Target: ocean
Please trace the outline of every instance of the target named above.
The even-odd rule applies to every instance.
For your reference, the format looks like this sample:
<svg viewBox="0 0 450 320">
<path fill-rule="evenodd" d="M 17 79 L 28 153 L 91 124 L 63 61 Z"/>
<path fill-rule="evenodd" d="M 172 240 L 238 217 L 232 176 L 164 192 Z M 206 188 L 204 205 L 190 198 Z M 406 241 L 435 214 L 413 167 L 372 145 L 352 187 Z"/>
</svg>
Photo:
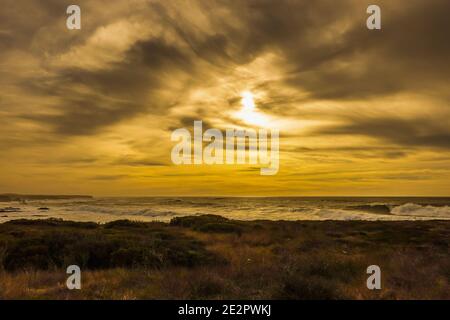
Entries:
<svg viewBox="0 0 450 320">
<path fill-rule="evenodd" d="M 67 220 L 105 222 L 122 219 L 127 219 L 139 221 L 169 221 L 173 218 L 179 216 L 214 214 L 234 219 L 245 220 L 257 220 L 261 219 L 274 220 L 411 220 L 450 219 L 450 198 L 409 197 L 291 197 L 98 197 L 90 199 L 58 199 L 0 202 L 0 222 L 16 219 L 36 219 L 57 218 Z"/>
</svg>

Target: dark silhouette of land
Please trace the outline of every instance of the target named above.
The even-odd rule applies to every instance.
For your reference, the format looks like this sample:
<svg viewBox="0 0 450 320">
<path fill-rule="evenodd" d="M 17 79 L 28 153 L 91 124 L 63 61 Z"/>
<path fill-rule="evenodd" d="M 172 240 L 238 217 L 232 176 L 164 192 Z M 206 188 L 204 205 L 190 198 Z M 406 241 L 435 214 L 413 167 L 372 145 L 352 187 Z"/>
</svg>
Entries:
<svg viewBox="0 0 450 320">
<path fill-rule="evenodd" d="M 51 200 L 60 199 L 58 200 L 65 199 L 74 199 L 81 198 L 90 199 L 93 197 L 89 195 L 36 195 L 22 194 L 6 193 L 4 194 L 0 194 L 0 201 L 5 201 L 3 202 L 12 201 L 33 200 Z"/>
</svg>

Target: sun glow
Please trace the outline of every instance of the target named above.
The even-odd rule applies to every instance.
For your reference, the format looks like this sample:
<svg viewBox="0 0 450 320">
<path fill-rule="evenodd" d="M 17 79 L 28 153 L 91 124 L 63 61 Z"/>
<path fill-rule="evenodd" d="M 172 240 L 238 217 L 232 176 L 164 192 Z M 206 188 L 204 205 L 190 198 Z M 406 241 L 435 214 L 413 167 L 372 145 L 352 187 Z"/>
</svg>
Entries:
<svg viewBox="0 0 450 320">
<path fill-rule="evenodd" d="M 241 95 L 242 96 L 242 100 L 243 109 L 241 110 L 250 112 L 254 110 L 255 108 L 254 98 L 252 93 L 248 91 L 244 91 Z"/>
<path fill-rule="evenodd" d="M 268 123 L 268 117 L 262 113 L 258 111 L 254 100 L 254 96 L 252 92 L 248 91 L 243 91 L 241 94 L 242 100 L 241 98 L 242 109 L 234 115 L 248 124 L 260 126 L 266 126 Z"/>
</svg>

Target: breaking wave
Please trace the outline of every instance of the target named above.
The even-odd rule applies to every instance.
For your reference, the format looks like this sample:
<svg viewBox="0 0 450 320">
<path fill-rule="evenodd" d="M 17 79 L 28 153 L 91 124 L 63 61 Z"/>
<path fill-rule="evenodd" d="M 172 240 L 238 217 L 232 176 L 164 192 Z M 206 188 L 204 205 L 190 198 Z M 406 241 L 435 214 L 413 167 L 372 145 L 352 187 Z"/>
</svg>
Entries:
<svg viewBox="0 0 450 320">
<path fill-rule="evenodd" d="M 391 212 L 391 206 L 383 204 L 370 204 L 366 205 L 359 205 L 347 206 L 346 209 L 351 210 L 355 210 L 362 211 L 379 214 L 390 214 Z"/>
<path fill-rule="evenodd" d="M 15 219 L 35 219 L 43 216 L 40 208 L 46 207 L 45 216 L 78 221 L 90 221 L 105 222 L 120 219 L 126 219 L 144 221 L 167 221 L 176 216 L 185 216 L 201 214 L 214 214 L 233 219 L 244 220 L 256 220 L 260 219 L 277 220 L 426 220 L 441 219 L 450 220 L 450 198 L 382 198 L 377 198 L 173 198 L 96 198 L 85 201 L 30 201 L 25 204 L 21 203 L 0 203 L 0 208 L 5 207 L 4 212 L 0 214 L 0 222 Z M 16 211 L 8 208 L 13 206 L 21 209 Z"/>
<path fill-rule="evenodd" d="M 450 206 L 441 206 L 421 205 L 413 203 L 407 203 L 405 204 L 394 207 L 391 211 L 391 214 L 402 216 L 407 216 L 428 217 L 441 218 L 445 218 L 450 219 Z"/>
<path fill-rule="evenodd" d="M 171 211 L 157 211 L 152 209 L 144 208 L 121 208 L 113 207 L 93 206 L 85 205 L 83 206 L 79 206 L 72 208 L 67 208 L 66 211 L 70 211 L 81 212 L 81 211 L 86 212 L 98 214 L 123 215 L 155 217 L 174 216 L 178 213 Z"/>
</svg>

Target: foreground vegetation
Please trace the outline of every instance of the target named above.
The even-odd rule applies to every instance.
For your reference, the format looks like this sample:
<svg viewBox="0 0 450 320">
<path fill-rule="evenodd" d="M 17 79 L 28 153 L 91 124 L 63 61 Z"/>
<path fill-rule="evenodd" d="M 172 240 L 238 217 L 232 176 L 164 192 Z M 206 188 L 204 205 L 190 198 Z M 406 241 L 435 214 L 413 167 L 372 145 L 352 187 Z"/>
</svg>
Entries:
<svg viewBox="0 0 450 320">
<path fill-rule="evenodd" d="M 53 299 L 299 299 L 450 299 L 450 258 L 449 253 L 450 221 L 369 222 L 365 221 L 235 221 L 212 215 L 176 218 L 168 224 L 156 222 L 147 223 L 122 220 L 103 224 L 74 222 L 57 220 L 15 220 L 0 225 L 0 298 Z M 65 268 L 72 264 L 80 265 L 82 272 L 82 290 L 67 290 Z M 366 267 L 373 264 L 380 265 L 382 272 L 382 289 L 371 291 L 366 288 Z"/>
</svg>

